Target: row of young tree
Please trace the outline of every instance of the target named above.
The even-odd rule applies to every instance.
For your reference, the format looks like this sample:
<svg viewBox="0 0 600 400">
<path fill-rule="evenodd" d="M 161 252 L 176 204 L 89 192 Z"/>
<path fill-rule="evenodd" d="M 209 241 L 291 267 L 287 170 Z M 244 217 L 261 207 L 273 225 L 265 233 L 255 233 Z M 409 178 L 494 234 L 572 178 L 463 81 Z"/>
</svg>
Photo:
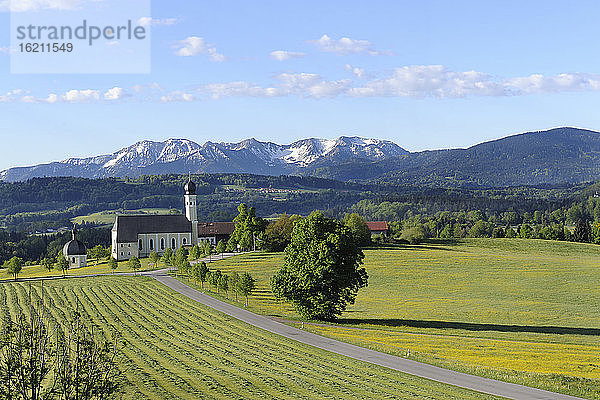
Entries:
<svg viewBox="0 0 600 400">
<path fill-rule="evenodd" d="M 104 399 L 112 397 L 119 389 L 120 373 L 116 366 L 116 358 L 119 353 L 117 334 L 110 340 L 106 340 L 83 315 L 76 311 L 72 319 L 62 326 L 54 323 L 49 311 L 44 305 L 43 298 L 35 303 L 30 293 L 27 313 L 22 312 L 13 319 L 8 316 L 3 316 L 0 340 L 0 399 L 13 400 L 81 400 Z"/>
</svg>

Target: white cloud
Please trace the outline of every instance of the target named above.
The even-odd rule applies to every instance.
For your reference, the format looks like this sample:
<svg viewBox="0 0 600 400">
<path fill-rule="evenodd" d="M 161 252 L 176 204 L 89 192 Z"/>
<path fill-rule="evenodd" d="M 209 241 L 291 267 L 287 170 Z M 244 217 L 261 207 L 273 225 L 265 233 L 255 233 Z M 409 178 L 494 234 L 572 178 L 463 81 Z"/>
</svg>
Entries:
<svg viewBox="0 0 600 400">
<path fill-rule="evenodd" d="M 510 78 L 505 81 L 506 85 L 512 88 L 520 94 L 536 94 L 566 92 L 593 91 L 600 90 L 600 75 L 580 73 L 565 73 L 553 76 L 546 76 L 539 74 L 535 74 L 525 77 Z"/>
<path fill-rule="evenodd" d="M 207 44 L 203 38 L 194 36 L 192 36 L 180 41 L 175 47 L 179 49 L 174 53 L 178 56 L 185 56 L 183 57 L 194 56 L 204 54 L 208 55 L 210 60 L 217 62 L 225 61 L 225 56 L 217 52 L 216 48 L 213 45 Z"/>
<path fill-rule="evenodd" d="M 76 103 L 95 101 L 100 100 L 100 91 L 96 90 L 89 89 L 83 90 L 78 90 L 75 89 L 67 91 L 62 97 L 62 100 L 69 102 Z"/>
<path fill-rule="evenodd" d="M 149 26 L 170 26 L 175 24 L 178 22 L 177 18 L 157 18 L 159 19 L 148 17 L 142 17 L 137 21 L 139 25 L 146 27 Z"/>
<path fill-rule="evenodd" d="M 190 102 L 196 100 L 195 96 L 191 93 L 188 93 L 180 91 L 176 91 L 172 92 L 167 94 L 168 95 L 161 96 L 160 100 L 163 102 Z"/>
<path fill-rule="evenodd" d="M 85 0 L 11 0 L 0 0 L 0 11 L 25 12 L 30 12 L 48 9 L 59 10 L 71 10 L 76 9 L 86 2 Z M 95 2 L 102 0 L 89 0 Z"/>
<path fill-rule="evenodd" d="M 56 103 L 58 100 L 59 102 L 59 96 L 55 94 L 52 93 L 48 95 L 48 96 L 44 101 L 51 104 Z"/>
<path fill-rule="evenodd" d="M 270 57 L 276 60 L 280 61 L 284 61 L 295 58 L 301 58 L 306 56 L 306 54 L 301 52 L 294 52 L 281 50 L 277 50 L 270 53 Z"/>
<path fill-rule="evenodd" d="M 351 84 L 351 80 L 325 81 L 318 74 L 303 73 L 284 73 L 275 77 L 276 82 L 268 86 L 263 86 L 243 81 L 210 84 L 204 85 L 198 88 L 199 95 L 207 95 L 215 99 L 227 97 L 259 97 L 268 98 L 295 95 L 299 97 L 314 98 L 334 97 L 346 91 Z"/>
<path fill-rule="evenodd" d="M 391 76 L 385 78 L 372 80 L 362 86 L 351 89 L 349 95 L 359 97 L 401 97 L 424 98 L 428 97 L 447 98 L 459 98 L 471 95 L 482 96 L 502 96 L 511 94 L 509 88 L 501 82 L 495 81 L 490 75 L 474 71 L 460 72 L 451 71 L 440 65 L 419 65 L 403 67 L 395 69 Z"/>
<path fill-rule="evenodd" d="M 352 67 L 350 64 L 346 64 L 345 67 L 346 70 L 351 72 L 354 76 L 360 79 L 364 78 L 366 75 L 365 70 L 361 68 L 356 67 Z"/>
<path fill-rule="evenodd" d="M 321 51 L 334 53 L 342 55 L 362 53 L 366 53 L 370 55 L 391 55 L 392 53 L 388 51 L 379 51 L 374 49 L 372 43 L 366 40 L 355 40 L 347 37 L 343 37 L 337 40 L 331 38 L 325 34 L 317 40 L 309 41 L 317 46 Z"/>
<path fill-rule="evenodd" d="M 124 89 L 116 86 L 112 88 L 105 92 L 103 96 L 105 100 L 110 100 L 110 101 L 122 99 L 125 95 L 125 93 Z"/>
</svg>

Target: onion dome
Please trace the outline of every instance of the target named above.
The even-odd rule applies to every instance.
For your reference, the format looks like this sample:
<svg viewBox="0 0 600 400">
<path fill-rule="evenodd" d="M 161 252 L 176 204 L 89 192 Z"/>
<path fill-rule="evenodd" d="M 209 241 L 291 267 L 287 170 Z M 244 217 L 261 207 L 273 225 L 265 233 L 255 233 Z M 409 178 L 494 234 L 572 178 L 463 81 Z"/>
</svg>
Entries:
<svg viewBox="0 0 600 400">
<path fill-rule="evenodd" d="M 189 178 L 189 179 L 184 188 L 187 195 L 195 195 L 196 193 L 196 186 L 193 181 L 192 183 L 191 176 L 191 172 Z"/>
<path fill-rule="evenodd" d="M 72 231 L 72 240 L 65 244 L 63 248 L 63 254 L 66 256 L 72 256 L 87 255 L 87 249 L 85 245 L 75 237 L 77 232 L 75 226 Z"/>
</svg>

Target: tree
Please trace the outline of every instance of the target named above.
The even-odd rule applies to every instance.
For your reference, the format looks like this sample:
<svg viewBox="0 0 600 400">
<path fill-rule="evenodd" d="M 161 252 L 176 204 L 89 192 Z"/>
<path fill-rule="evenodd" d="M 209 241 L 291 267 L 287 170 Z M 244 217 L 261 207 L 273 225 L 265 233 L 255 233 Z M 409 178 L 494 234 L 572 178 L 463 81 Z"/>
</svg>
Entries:
<svg viewBox="0 0 600 400">
<path fill-rule="evenodd" d="M 192 259 L 193 260 L 197 260 L 202 257 L 202 252 L 198 244 L 196 244 L 192 246 L 190 250 L 190 254 L 189 254 Z"/>
<path fill-rule="evenodd" d="M 356 213 L 346 214 L 343 220 L 344 225 L 349 228 L 352 235 L 354 239 L 359 246 L 368 246 L 371 242 L 371 232 L 365 221 L 359 214 Z"/>
<path fill-rule="evenodd" d="M 239 278 L 236 289 L 237 293 L 239 293 L 245 297 L 245 304 L 246 308 L 248 304 L 248 298 L 255 289 L 255 281 L 253 277 L 248 273 L 244 272 Z"/>
<path fill-rule="evenodd" d="M 209 274 L 209 270 L 205 262 L 202 262 L 196 265 L 198 265 L 198 274 L 201 284 L 202 291 L 204 289 L 203 286 L 206 281 Z"/>
<path fill-rule="evenodd" d="M 114 359 L 117 353 L 116 341 L 101 343 L 85 325 L 78 313 L 74 322 L 67 326 L 66 335 L 60 328 L 51 326 L 49 313 L 45 308 L 37 309 L 31 299 L 27 317 L 23 312 L 14 319 L 7 316 L 3 322 L 3 333 L 0 343 L 0 399 L 45 400 L 79 400 L 106 399 L 118 389 L 116 376 L 118 372 Z"/>
<path fill-rule="evenodd" d="M 209 275 L 210 280 L 209 282 L 213 287 L 214 285 L 216 292 L 217 290 L 217 295 L 219 292 L 219 284 L 221 277 L 222 274 L 220 270 L 216 270 Z"/>
<path fill-rule="evenodd" d="M 63 275 L 65 277 L 70 266 L 70 264 L 68 260 L 61 251 L 58 255 L 57 260 L 55 268 L 58 270 L 62 271 Z"/>
<path fill-rule="evenodd" d="M 128 261 L 128 265 L 130 269 L 134 271 L 134 274 L 136 274 L 138 269 L 142 268 L 141 267 L 141 263 L 138 257 L 131 257 Z"/>
<path fill-rule="evenodd" d="M 162 257 L 161 256 L 161 261 L 166 265 L 164 266 L 168 266 L 172 265 L 173 257 L 173 253 L 172 249 L 168 248 L 167 248 L 164 253 Z"/>
<path fill-rule="evenodd" d="M 418 223 L 406 223 L 402 230 L 400 237 L 401 240 L 404 240 L 411 244 L 417 244 L 421 242 L 426 238 L 426 234 L 422 224 Z"/>
<path fill-rule="evenodd" d="M 219 279 L 218 283 L 219 289 L 224 291 L 225 293 L 226 298 L 228 298 L 229 280 L 229 276 L 226 274 L 222 274 Z"/>
<path fill-rule="evenodd" d="M 239 291 L 238 288 L 240 277 L 238 273 L 239 272 L 234 271 L 229 278 L 229 285 L 230 289 L 234 292 L 235 298 L 236 302 L 237 300 L 237 296 Z"/>
<path fill-rule="evenodd" d="M 217 243 L 216 250 L 217 253 L 222 255 L 226 250 L 227 245 L 226 244 L 224 240 L 221 240 Z"/>
<path fill-rule="evenodd" d="M 19 277 L 18 276 L 22 269 L 24 263 L 23 259 L 19 258 L 20 257 L 13 256 L 8 262 L 8 272 L 13 276 L 15 280 Z"/>
<path fill-rule="evenodd" d="M 160 259 L 160 257 L 156 251 L 154 251 L 149 254 L 149 262 L 155 267 L 157 266 Z"/>
<path fill-rule="evenodd" d="M 577 242 L 591 242 L 591 229 L 590 225 L 588 221 L 582 218 L 580 218 L 577 223 L 573 232 L 573 240 Z"/>
<path fill-rule="evenodd" d="M 242 203 L 238 207 L 238 216 L 236 216 L 234 220 L 235 228 L 228 242 L 228 247 L 235 250 L 239 246 L 240 249 L 248 250 L 253 247 L 254 241 L 254 235 L 258 235 L 265 230 L 267 222 L 263 219 L 255 215 L 255 207 L 248 207 L 246 204 Z"/>
<path fill-rule="evenodd" d="M 284 250 L 286 246 L 290 243 L 294 220 L 298 218 L 295 214 L 291 217 L 284 213 L 278 219 L 267 226 L 265 232 L 265 243 L 267 251 L 280 252 Z"/>
<path fill-rule="evenodd" d="M 114 274 L 114 272 L 118 267 L 118 262 L 115 258 L 111 257 L 109 258 L 108 264 L 112 271 Z"/>
<path fill-rule="evenodd" d="M 184 247 L 180 247 L 176 252 L 172 263 L 173 265 L 176 269 L 178 273 L 187 273 L 186 269 L 189 265 L 189 263 L 185 264 L 187 262 L 188 256 L 188 252 L 186 248 Z"/>
<path fill-rule="evenodd" d="M 41 261 L 41 265 L 49 272 L 53 269 L 53 261 L 48 257 L 44 257 Z"/>
<path fill-rule="evenodd" d="M 284 251 L 284 266 L 270 279 L 273 292 L 278 299 L 284 299 L 291 302 L 300 315 L 309 319 L 331 320 L 340 315 L 349 303 L 353 304 L 359 288 L 366 286 L 368 277 L 365 269 L 360 267 L 365 256 L 354 240 L 351 231 L 338 221 L 326 218 L 322 213 L 315 211 L 306 218 L 299 219 L 294 225 L 291 242 Z"/>
</svg>

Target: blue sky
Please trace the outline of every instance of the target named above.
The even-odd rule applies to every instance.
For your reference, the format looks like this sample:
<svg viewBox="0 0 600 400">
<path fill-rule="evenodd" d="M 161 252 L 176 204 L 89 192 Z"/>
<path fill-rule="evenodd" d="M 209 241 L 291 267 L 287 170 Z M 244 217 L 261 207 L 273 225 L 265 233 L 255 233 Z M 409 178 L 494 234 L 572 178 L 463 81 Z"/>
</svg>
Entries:
<svg viewBox="0 0 600 400">
<path fill-rule="evenodd" d="M 208 141 L 236 141 L 251 137 L 285 144 L 304 137 L 334 138 L 344 134 L 389 139 L 412 151 L 437 148 L 462 147 L 519 132 L 562 126 L 575 126 L 600 130 L 600 72 L 598 50 L 600 3 L 596 1 L 419 1 L 185 1 L 152 1 L 152 51 L 151 74 L 10 74 L 10 16 L 6 0 L 0 0 L 0 168 L 108 153 L 143 139 L 162 140 L 172 137 L 185 137 L 201 143 Z M 69 12 L 74 8 L 95 6 L 86 0 L 15 0 L 32 13 L 48 8 Z"/>
</svg>

